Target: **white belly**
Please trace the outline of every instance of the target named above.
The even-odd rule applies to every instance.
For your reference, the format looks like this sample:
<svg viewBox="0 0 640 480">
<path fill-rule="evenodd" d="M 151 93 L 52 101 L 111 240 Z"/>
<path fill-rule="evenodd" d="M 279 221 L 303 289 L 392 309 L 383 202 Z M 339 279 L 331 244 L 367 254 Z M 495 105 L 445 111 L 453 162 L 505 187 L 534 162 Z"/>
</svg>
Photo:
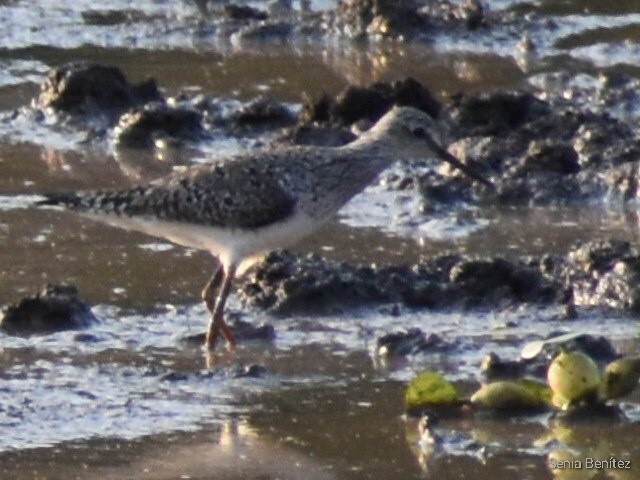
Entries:
<svg viewBox="0 0 640 480">
<path fill-rule="evenodd" d="M 117 227 L 140 232 L 164 239 L 183 246 L 209 251 L 220 260 L 223 265 L 227 266 L 233 264 L 237 266 L 238 274 L 242 273 L 262 256 L 270 251 L 292 244 L 317 229 L 323 222 L 303 214 L 296 214 L 282 221 L 255 229 L 232 229 L 172 221 L 165 221 L 150 217 L 131 217 L 112 215 L 93 214 L 84 214 L 92 219 Z"/>
</svg>

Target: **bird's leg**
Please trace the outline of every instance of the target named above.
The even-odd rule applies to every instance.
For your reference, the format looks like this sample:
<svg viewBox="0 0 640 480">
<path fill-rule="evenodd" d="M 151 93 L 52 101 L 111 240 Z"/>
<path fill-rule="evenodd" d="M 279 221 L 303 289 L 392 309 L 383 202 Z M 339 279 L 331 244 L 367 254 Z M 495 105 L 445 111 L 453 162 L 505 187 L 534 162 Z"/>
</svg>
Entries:
<svg viewBox="0 0 640 480">
<path fill-rule="evenodd" d="M 228 346 L 235 347 L 235 338 L 229 327 L 225 322 L 223 317 L 225 304 L 230 291 L 231 284 L 235 275 L 235 266 L 232 265 L 226 268 L 219 269 L 224 270 L 223 277 L 215 303 L 206 336 L 205 344 L 208 349 L 213 350 L 219 333 L 226 339 Z M 215 274 L 212 280 L 215 280 Z"/>
<path fill-rule="evenodd" d="M 224 273 L 222 265 L 218 264 L 212 276 L 204 288 L 201 295 L 204 302 L 209 312 L 213 313 L 214 308 L 215 304 L 215 294 L 219 287 L 221 282 L 222 282 Z"/>
</svg>

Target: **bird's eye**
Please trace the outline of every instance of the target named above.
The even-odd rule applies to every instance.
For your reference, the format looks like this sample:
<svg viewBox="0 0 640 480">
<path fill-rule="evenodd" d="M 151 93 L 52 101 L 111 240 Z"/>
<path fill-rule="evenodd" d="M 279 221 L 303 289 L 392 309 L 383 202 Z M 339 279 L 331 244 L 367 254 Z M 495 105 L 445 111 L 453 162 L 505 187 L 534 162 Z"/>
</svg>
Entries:
<svg viewBox="0 0 640 480">
<path fill-rule="evenodd" d="M 422 138 L 426 137 L 426 131 L 421 127 L 417 127 L 412 130 L 412 134 L 416 137 L 418 138 Z"/>
</svg>

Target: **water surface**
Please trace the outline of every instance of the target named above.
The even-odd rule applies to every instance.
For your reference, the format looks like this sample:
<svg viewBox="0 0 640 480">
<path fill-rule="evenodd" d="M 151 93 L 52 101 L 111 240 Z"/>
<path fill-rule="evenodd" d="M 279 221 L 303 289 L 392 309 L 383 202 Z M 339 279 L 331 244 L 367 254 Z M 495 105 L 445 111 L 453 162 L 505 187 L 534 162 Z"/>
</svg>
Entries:
<svg viewBox="0 0 640 480">
<path fill-rule="evenodd" d="M 207 316 L 197 297 L 214 264 L 210 256 L 138 234 L 116 230 L 62 211 L 29 209 L 34 195 L 49 191 L 125 186 L 132 182 L 131 154 L 115 150 L 110 143 L 83 145 L 83 131 L 51 123 L 37 124 L 26 118 L 0 126 L 0 300 L 5 304 L 35 292 L 45 283 L 74 282 L 101 322 L 88 330 L 25 339 L 3 336 L 0 358 L 0 471 L 3 477 L 21 479 L 303 478 L 307 479 L 428 478 L 554 478 L 546 458 L 556 445 L 569 445 L 578 456 L 618 456 L 640 464 L 636 440 L 639 415 L 636 397 L 625 407 L 631 423 L 563 427 L 544 417 L 445 421 L 440 429 L 453 447 L 444 454 L 427 454 L 417 449 L 414 424 L 403 419 L 402 396 L 406 381 L 423 369 L 436 369 L 472 391 L 477 382 L 480 359 L 490 351 L 514 357 L 524 342 L 557 331 L 577 330 L 608 335 L 620 349 L 635 351 L 636 319 L 585 312 L 578 322 L 566 323 L 556 308 L 487 312 L 402 311 L 400 317 L 377 307 L 324 317 L 291 316 L 283 318 L 245 308 L 232 296 L 229 310 L 252 322 L 270 321 L 277 329 L 276 342 L 241 344 L 236 355 L 217 354 L 211 367 L 201 349 L 180 340 L 203 329 Z M 89 2 L 59 3 L 19 0 L 0 4 L 3 48 L 0 54 L 0 108 L 6 115 L 29 104 L 49 69 L 70 61 L 87 60 L 120 67 L 133 82 L 153 76 L 169 96 L 185 91 L 240 102 L 265 93 L 298 107 L 304 95 L 336 94 L 349 83 L 363 84 L 414 76 L 442 99 L 459 92 L 538 85 L 549 75 L 575 75 L 587 86 L 599 88 L 599 72 L 637 75 L 639 9 L 636 2 L 489 2 L 488 9 L 511 9 L 537 17 L 527 32 L 496 24 L 490 31 L 438 36 L 430 44 L 362 43 L 333 39 L 319 41 L 300 38 L 287 43 L 237 43 L 217 34 L 194 3 L 161 1 L 110 2 L 108 8 Z M 412 262 L 447 251 L 482 256 L 517 256 L 564 252 L 579 240 L 615 237 L 635 242 L 638 236 L 637 212 L 595 206 L 555 209 L 494 209 L 463 206 L 447 217 L 421 216 L 419 199 L 374 185 L 348 205 L 335 220 L 292 249 L 358 264 Z M 375 339 L 383 333 L 413 326 L 437 333 L 457 347 L 454 355 L 431 354 L 387 363 L 373 354 Z M 250 143 L 222 137 L 183 155 L 198 161 L 250 147 Z M 235 378 L 244 365 L 264 365 L 268 373 L 261 378 Z M 537 48 L 525 54 L 517 47 L 526 34 Z M 636 478 L 623 471 L 601 473 L 599 478 Z M 331 7 L 317 1 L 315 9 Z"/>
</svg>

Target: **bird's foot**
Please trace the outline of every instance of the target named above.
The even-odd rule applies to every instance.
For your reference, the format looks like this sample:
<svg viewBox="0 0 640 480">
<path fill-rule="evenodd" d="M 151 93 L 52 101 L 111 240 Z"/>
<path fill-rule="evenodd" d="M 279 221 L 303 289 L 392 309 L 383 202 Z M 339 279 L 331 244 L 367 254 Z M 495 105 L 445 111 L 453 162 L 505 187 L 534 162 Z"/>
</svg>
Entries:
<svg viewBox="0 0 640 480">
<path fill-rule="evenodd" d="M 221 334 L 226 341 L 228 350 L 232 350 L 235 348 L 236 344 L 235 336 L 230 328 L 223 319 L 212 318 L 205 339 L 205 346 L 208 350 L 213 351 L 217 342 L 217 337 Z"/>
</svg>

